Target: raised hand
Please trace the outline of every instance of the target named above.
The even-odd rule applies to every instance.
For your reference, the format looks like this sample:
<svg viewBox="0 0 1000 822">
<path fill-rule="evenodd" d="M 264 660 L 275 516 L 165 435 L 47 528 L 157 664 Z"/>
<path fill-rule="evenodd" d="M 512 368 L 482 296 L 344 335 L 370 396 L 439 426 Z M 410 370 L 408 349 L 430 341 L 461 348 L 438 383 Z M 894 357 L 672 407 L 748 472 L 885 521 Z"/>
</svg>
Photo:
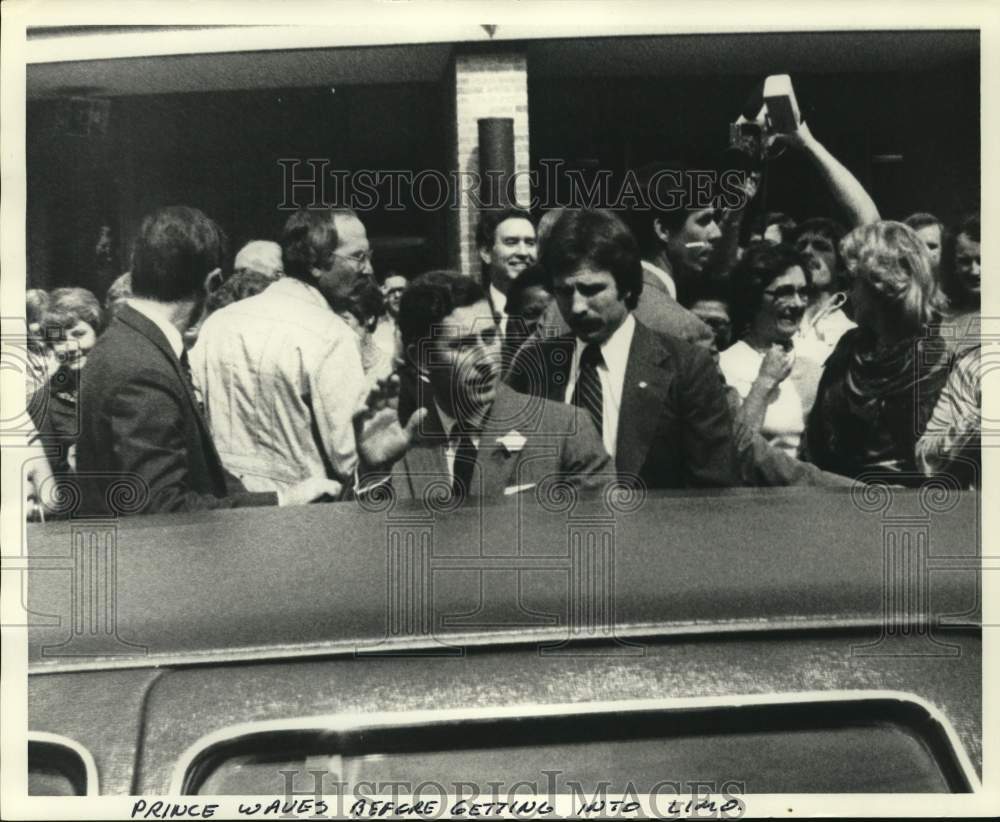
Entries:
<svg viewBox="0 0 1000 822">
<path fill-rule="evenodd" d="M 396 406 L 399 389 L 399 379 L 394 375 L 378 382 L 369 394 L 364 405 L 353 417 L 356 447 L 359 459 L 359 476 L 365 477 L 388 472 L 394 463 L 403 457 L 413 441 L 419 428 L 427 414 L 427 409 L 418 409 L 410 418 L 405 427 L 400 425 Z"/>
</svg>

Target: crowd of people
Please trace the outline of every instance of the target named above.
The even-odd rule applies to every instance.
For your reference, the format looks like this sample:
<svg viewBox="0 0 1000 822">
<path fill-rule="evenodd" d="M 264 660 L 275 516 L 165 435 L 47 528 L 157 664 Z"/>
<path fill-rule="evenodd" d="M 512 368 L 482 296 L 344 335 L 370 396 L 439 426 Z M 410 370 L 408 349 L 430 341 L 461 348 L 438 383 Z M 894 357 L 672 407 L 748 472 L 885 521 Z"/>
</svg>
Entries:
<svg viewBox="0 0 1000 822">
<path fill-rule="evenodd" d="M 923 212 L 900 222 L 882 219 L 866 190 L 803 126 L 786 140 L 813 160 L 846 222 L 769 212 L 752 226 L 742 225 L 760 178 L 747 176 L 745 203 L 729 210 L 701 203 L 667 209 L 555 208 L 536 220 L 519 207 L 483 211 L 476 236 L 481 272 L 436 270 L 408 278 L 374 261 L 364 221 L 350 209 L 301 210 L 289 218 L 278 241 L 255 240 L 240 250 L 228 270 L 226 233 L 194 207 L 165 207 L 144 218 L 133 246 L 130 270 L 112 283 L 103 302 L 84 289 L 28 290 L 30 410 L 43 460 L 36 460 L 29 517 L 52 515 L 58 483 L 76 482 L 85 511 L 108 511 L 114 484 L 125 476 L 140 484 L 144 514 L 228 507 L 362 501 L 374 493 L 461 503 L 532 491 L 553 480 L 587 489 L 614 482 L 654 489 L 803 485 L 837 488 L 868 481 L 913 487 L 940 475 L 961 488 L 980 484 L 980 224 L 973 214 L 950 226 Z M 637 173 L 644 186 L 682 186 L 679 164 L 651 164 Z M 658 190 L 648 202 L 684 202 L 683 191 Z"/>
</svg>

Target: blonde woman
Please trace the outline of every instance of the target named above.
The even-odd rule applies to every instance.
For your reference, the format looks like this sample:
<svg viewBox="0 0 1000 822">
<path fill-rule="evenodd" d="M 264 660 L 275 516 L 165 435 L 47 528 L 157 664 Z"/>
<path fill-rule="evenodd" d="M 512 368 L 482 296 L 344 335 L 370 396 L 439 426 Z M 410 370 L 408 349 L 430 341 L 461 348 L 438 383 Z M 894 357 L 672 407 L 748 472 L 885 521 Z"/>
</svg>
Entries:
<svg viewBox="0 0 1000 822">
<path fill-rule="evenodd" d="M 841 249 L 850 282 L 848 309 L 858 326 L 844 335 L 827 361 L 806 429 L 807 457 L 822 469 L 856 478 L 871 472 L 886 476 L 897 485 L 919 485 L 922 477 L 915 463 L 915 446 L 926 426 L 948 374 L 949 358 L 941 339 L 931 330 L 940 317 L 943 300 L 934 279 L 926 246 L 911 228 L 895 221 L 880 221 L 854 230 L 843 239 Z"/>
</svg>

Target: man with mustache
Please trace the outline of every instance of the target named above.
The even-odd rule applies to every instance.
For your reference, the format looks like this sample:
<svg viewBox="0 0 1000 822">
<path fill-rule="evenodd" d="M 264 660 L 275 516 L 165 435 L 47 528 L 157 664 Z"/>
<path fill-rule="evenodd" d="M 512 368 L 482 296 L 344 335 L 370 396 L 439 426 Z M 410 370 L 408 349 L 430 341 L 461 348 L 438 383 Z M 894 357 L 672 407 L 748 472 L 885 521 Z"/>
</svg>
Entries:
<svg viewBox="0 0 1000 822">
<path fill-rule="evenodd" d="M 477 247 L 483 266 L 483 287 L 487 290 L 490 304 L 498 319 L 500 336 L 506 335 L 506 295 L 510 284 L 526 268 L 536 260 L 536 237 L 535 228 L 527 211 L 516 207 L 509 207 L 504 209 L 482 212 L 477 230 Z"/>
<path fill-rule="evenodd" d="M 651 330 L 633 316 L 644 287 L 639 251 L 632 233 L 618 217 L 603 210 L 566 210 L 555 223 L 543 247 L 541 263 L 552 278 L 555 300 L 570 333 L 559 337 L 531 337 L 515 357 L 506 379 L 516 390 L 575 405 L 591 414 L 622 480 L 655 488 L 720 487 L 739 485 L 733 436 L 733 422 L 720 374 L 708 350 Z"/>
<path fill-rule="evenodd" d="M 400 498 L 461 501 L 473 498 L 498 498 L 524 492 L 546 482 L 565 482 L 578 487 L 597 488 L 615 477 L 593 421 L 561 404 L 517 393 L 499 381 L 501 344 L 497 324 L 483 288 L 472 279 L 450 271 L 435 271 L 416 277 L 403 294 L 399 318 L 405 356 L 418 374 L 417 409 L 402 428 L 396 420 L 384 421 L 388 410 L 378 397 L 369 397 L 368 414 L 357 419 L 357 437 L 367 444 L 362 450 L 363 482 L 369 484 L 381 473 L 390 473 L 393 493 Z"/>
</svg>

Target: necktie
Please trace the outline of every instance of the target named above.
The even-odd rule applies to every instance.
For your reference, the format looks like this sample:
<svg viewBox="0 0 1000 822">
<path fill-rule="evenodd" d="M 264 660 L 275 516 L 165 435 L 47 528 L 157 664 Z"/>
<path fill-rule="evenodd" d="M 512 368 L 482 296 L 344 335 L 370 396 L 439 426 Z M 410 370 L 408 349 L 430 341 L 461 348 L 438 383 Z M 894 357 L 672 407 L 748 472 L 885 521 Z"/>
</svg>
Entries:
<svg viewBox="0 0 1000 822">
<path fill-rule="evenodd" d="M 473 474 L 477 455 L 477 450 L 470 436 L 466 433 L 461 433 L 455 455 L 453 469 L 453 483 L 452 488 L 454 497 L 459 500 L 463 499 L 471 493 L 472 489 Z"/>
<path fill-rule="evenodd" d="M 592 343 L 586 346 L 580 359 L 579 370 L 573 396 L 573 405 L 586 410 L 591 414 L 599 434 L 603 434 L 603 398 L 601 380 L 596 368 L 603 363 L 603 358 L 599 344 Z"/>
</svg>

